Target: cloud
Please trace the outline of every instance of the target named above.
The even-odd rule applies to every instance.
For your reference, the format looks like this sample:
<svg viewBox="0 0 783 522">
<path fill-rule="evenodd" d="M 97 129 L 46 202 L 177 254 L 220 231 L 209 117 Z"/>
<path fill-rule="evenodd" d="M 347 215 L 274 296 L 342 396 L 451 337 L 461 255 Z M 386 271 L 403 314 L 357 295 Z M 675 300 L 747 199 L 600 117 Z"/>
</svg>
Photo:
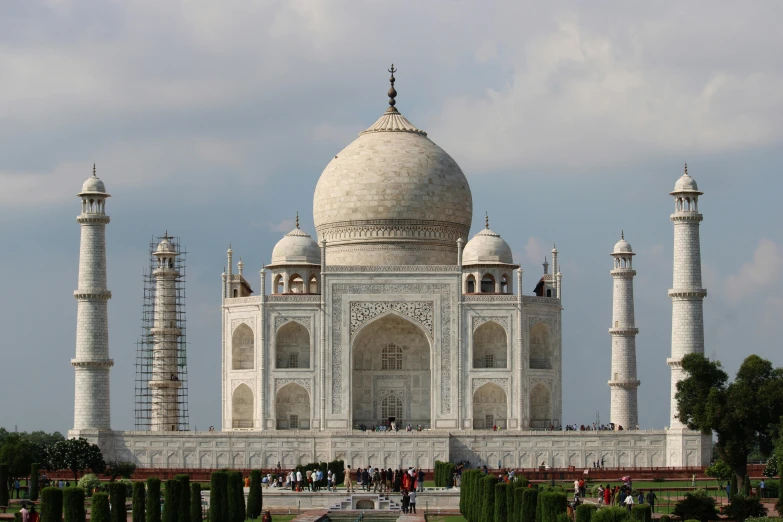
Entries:
<svg viewBox="0 0 783 522">
<path fill-rule="evenodd" d="M 726 298 L 735 305 L 748 297 L 757 293 L 760 289 L 771 286 L 779 281 L 783 267 L 783 249 L 773 241 L 764 238 L 759 241 L 758 246 L 754 252 L 752 261 L 743 264 L 737 274 L 727 277 L 725 283 Z"/>
<path fill-rule="evenodd" d="M 274 232 L 287 233 L 291 231 L 295 226 L 295 221 L 292 219 L 284 219 L 279 222 L 275 223 L 269 223 L 268 226 L 269 230 Z"/>
<path fill-rule="evenodd" d="M 524 247 L 525 256 L 528 260 L 529 266 L 534 266 L 542 263 L 545 257 L 551 262 L 549 251 L 552 249 L 547 248 L 540 239 L 534 236 L 530 236 Z"/>
</svg>

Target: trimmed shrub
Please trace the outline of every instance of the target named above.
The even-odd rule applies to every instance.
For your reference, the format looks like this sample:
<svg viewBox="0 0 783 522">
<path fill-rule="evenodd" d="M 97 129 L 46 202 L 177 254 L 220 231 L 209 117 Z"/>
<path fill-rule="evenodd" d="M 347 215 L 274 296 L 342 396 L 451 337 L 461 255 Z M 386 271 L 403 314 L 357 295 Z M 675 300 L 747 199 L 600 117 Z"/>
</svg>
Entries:
<svg viewBox="0 0 783 522">
<path fill-rule="evenodd" d="M 464 471 L 462 478 L 462 485 L 460 491 L 459 510 L 463 517 L 464 518 L 468 519 L 466 511 L 466 506 L 465 497 L 469 494 L 470 486 L 469 482 L 471 477 L 472 471 Z M 248 498 L 248 510 L 250 502 Z"/>
<path fill-rule="evenodd" d="M 671 520 L 669 516 L 667 515 L 662 515 L 659 520 L 659 522 L 671 522 Z"/>
<path fill-rule="evenodd" d="M 514 488 L 513 493 L 514 503 L 513 508 L 510 514 L 510 518 L 511 522 L 522 522 L 522 510 L 524 495 L 527 487 L 517 486 L 519 487 Z"/>
<path fill-rule="evenodd" d="M 699 520 L 695 519 L 688 519 L 683 522 L 700 522 Z"/>
<path fill-rule="evenodd" d="M 480 497 L 481 501 L 480 516 L 479 522 L 494 522 L 495 485 L 497 484 L 497 479 L 490 475 L 486 475 L 481 480 L 481 487 L 482 491 Z"/>
<path fill-rule="evenodd" d="M 508 513 L 507 509 L 508 503 L 507 497 L 510 496 L 509 493 L 510 487 L 505 483 L 499 483 L 495 485 L 494 519 L 495 522 L 508 522 Z"/>
<path fill-rule="evenodd" d="M 739 495 L 731 498 L 730 504 L 724 509 L 724 513 L 730 519 L 739 522 L 744 522 L 747 518 L 754 517 L 762 517 L 767 515 L 767 510 L 762 504 L 758 497 L 747 497 Z"/>
<path fill-rule="evenodd" d="M 507 521 L 509 522 L 513 520 L 514 516 L 514 493 L 517 487 L 517 486 L 512 480 L 508 485 L 506 496 L 506 505 Z"/>
<path fill-rule="evenodd" d="M 185 474 L 180 474 L 173 477 L 179 482 L 179 505 L 177 518 L 178 522 L 190 522 L 190 486 L 189 475 Z"/>
<path fill-rule="evenodd" d="M 572 522 L 567 512 L 563 513 L 558 514 L 556 522 Z"/>
<path fill-rule="evenodd" d="M 250 483 L 247 504 L 247 512 L 248 518 L 253 519 L 258 518 L 262 511 L 262 491 L 261 482 L 262 478 L 260 470 L 252 470 L 250 476 Z"/>
<path fill-rule="evenodd" d="M 162 519 L 162 522 L 178 522 L 178 514 L 180 503 L 180 482 L 173 479 L 165 481 L 164 499 Z"/>
<path fill-rule="evenodd" d="M 85 522 L 86 518 L 85 505 L 85 491 L 79 487 L 68 487 L 63 490 L 63 500 L 64 522 Z"/>
<path fill-rule="evenodd" d="M 28 492 L 28 498 L 32 501 L 37 501 L 39 494 L 39 463 L 31 463 L 31 471 Z"/>
<path fill-rule="evenodd" d="M 0 506 L 9 506 L 9 479 L 8 475 L 9 471 L 7 464 L 0 464 Z"/>
<path fill-rule="evenodd" d="M 636 521 L 641 522 L 652 522 L 652 508 L 648 505 L 634 505 L 631 510 L 631 518 Z"/>
<path fill-rule="evenodd" d="M 686 493 L 685 497 L 676 504 L 672 513 L 683 520 L 692 519 L 700 520 L 702 522 L 707 522 L 711 520 L 717 520 L 718 516 L 718 512 L 715 506 L 715 499 L 709 496 L 703 491 L 698 491 L 695 493 Z"/>
<path fill-rule="evenodd" d="M 127 517 L 125 505 L 126 493 L 126 486 L 121 483 L 113 482 L 108 485 L 111 510 L 111 522 L 125 522 Z"/>
<path fill-rule="evenodd" d="M 143 482 L 133 482 L 132 501 L 132 522 L 145 522 L 145 486 Z"/>
<path fill-rule="evenodd" d="M 575 522 L 590 522 L 593 516 L 597 509 L 597 506 L 593 504 L 580 504 L 575 511 Z"/>
<path fill-rule="evenodd" d="M 630 518 L 626 509 L 619 507 L 609 507 L 607 508 L 603 508 L 598 510 L 592 515 L 591 522 L 627 522 Z"/>
<path fill-rule="evenodd" d="M 161 482 L 159 478 L 152 477 L 147 480 L 146 513 L 146 522 L 161 522 L 161 506 L 160 502 L 161 494 Z"/>
<path fill-rule="evenodd" d="M 92 498 L 92 505 L 90 515 L 91 522 L 111 522 L 110 498 L 108 494 L 103 492 L 96 492 Z"/>
<path fill-rule="evenodd" d="M 227 522 L 243 522 L 245 518 L 246 508 L 244 498 L 242 473 L 238 471 L 230 471 L 228 474 L 227 491 L 228 509 L 228 517 Z"/>
<path fill-rule="evenodd" d="M 63 490 L 53 487 L 46 487 L 41 492 L 41 522 L 61 522 L 63 513 Z M 109 522 L 108 520 L 104 522 Z"/>
<path fill-rule="evenodd" d="M 101 482 L 97 475 L 93 474 L 85 474 L 78 482 L 78 486 L 84 489 L 87 497 L 91 497 L 94 492 L 101 486 Z"/>
<path fill-rule="evenodd" d="M 538 495 L 538 506 L 540 506 L 541 518 L 540 522 L 557 522 L 558 515 L 561 513 L 566 513 L 568 501 L 566 494 L 555 491 L 548 491 Z"/>
<path fill-rule="evenodd" d="M 190 482 L 190 522 L 203 522 L 203 516 L 201 500 L 201 485 L 197 482 Z"/>
<path fill-rule="evenodd" d="M 228 509 L 226 496 L 227 492 L 227 486 L 228 476 L 225 471 L 217 471 L 212 473 L 210 485 L 210 507 L 209 518 L 210 522 L 228 522 Z"/>
<path fill-rule="evenodd" d="M 523 493 L 522 502 L 522 506 L 520 514 L 519 522 L 535 522 L 537 509 L 538 490 L 533 488 L 529 489 L 525 489 Z"/>
</svg>

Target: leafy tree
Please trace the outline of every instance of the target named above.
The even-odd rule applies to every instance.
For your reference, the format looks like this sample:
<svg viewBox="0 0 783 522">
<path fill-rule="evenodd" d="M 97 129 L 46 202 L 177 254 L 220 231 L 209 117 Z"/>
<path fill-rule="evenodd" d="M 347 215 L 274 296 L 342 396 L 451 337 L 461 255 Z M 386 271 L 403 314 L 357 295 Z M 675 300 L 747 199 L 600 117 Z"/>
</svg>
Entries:
<svg viewBox="0 0 783 522">
<path fill-rule="evenodd" d="M 767 461 L 765 469 L 763 473 L 765 477 L 774 477 L 778 475 L 778 461 L 777 454 L 773 453 Z"/>
<path fill-rule="evenodd" d="M 509 485 L 503 482 L 502 482 L 495 485 L 494 519 L 494 521 L 498 522 L 502 521 L 505 522 L 508 520 L 509 514 L 507 510 L 508 503 L 507 502 L 507 497 L 511 491 Z"/>
<path fill-rule="evenodd" d="M 625 508 L 617 507 L 606 507 L 596 511 L 591 518 L 591 522 L 626 522 L 630 521 L 630 516 Z"/>
<path fill-rule="evenodd" d="M 123 484 L 114 482 L 109 484 L 109 496 L 111 511 L 111 522 L 126 522 L 127 517 L 126 513 L 125 502 L 127 493 L 126 486 Z"/>
<path fill-rule="evenodd" d="M 110 476 L 110 481 L 114 481 L 119 477 L 130 479 L 136 469 L 135 463 L 127 461 L 114 460 L 106 464 L 105 474 Z"/>
<path fill-rule="evenodd" d="M 99 475 L 106 470 L 106 465 L 99 447 L 90 443 L 84 438 L 70 439 L 58 442 L 47 448 L 47 455 L 50 465 L 56 469 L 67 469 L 71 470 L 74 476 L 74 482 L 78 481 L 78 472 L 88 469 Z"/>
<path fill-rule="evenodd" d="M 92 497 L 91 516 L 91 522 L 111 522 L 111 515 L 109 494 L 102 492 L 98 492 Z"/>
<path fill-rule="evenodd" d="M 731 480 L 732 468 L 721 459 L 717 459 L 714 463 L 705 470 L 705 474 L 710 477 L 715 478 L 718 483 L 719 488 L 723 491 L 724 485 Z"/>
<path fill-rule="evenodd" d="M 163 522 L 178 522 L 179 509 L 180 503 L 180 491 L 181 483 L 177 480 L 172 479 L 166 481 L 164 494 L 163 517 Z"/>
<path fill-rule="evenodd" d="M 591 522 L 592 517 L 597 510 L 597 506 L 593 504 L 580 504 L 575 511 L 575 522 Z"/>
<path fill-rule="evenodd" d="M 0 462 L 4 463 L 8 465 L 8 488 L 16 480 L 28 476 L 32 465 L 36 461 L 38 448 L 18 433 L 11 433 L 5 439 L 0 448 Z"/>
<path fill-rule="evenodd" d="M 68 487 L 63 490 L 63 509 L 65 522 L 85 522 L 86 518 L 85 507 L 85 491 L 79 487 Z"/>
<path fill-rule="evenodd" d="M 155 477 L 152 477 L 147 479 L 146 514 L 146 522 L 161 522 L 161 505 L 160 501 L 161 487 L 161 480 Z"/>
<path fill-rule="evenodd" d="M 783 368 L 773 368 L 770 362 L 756 355 L 751 355 L 744 360 L 733 382 L 728 383 L 728 376 L 719 362 L 709 360 L 701 354 L 688 354 L 682 360 L 682 368 L 688 376 L 677 384 L 678 418 L 689 428 L 706 434 L 717 433 L 717 449 L 719 457 L 728 464 L 737 477 L 739 489 L 743 489 L 743 483 L 747 470 L 748 456 L 757 444 L 762 455 L 770 455 L 778 432 L 778 424 L 783 412 Z"/>
<path fill-rule="evenodd" d="M 767 509 L 763 506 L 758 497 L 751 497 L 743 495 L 738 495 L 732 497 L 729 505 L 725 508 L 724 513 L 732 520 L 739 522 L 744 522 L 747 518 L 754 517 L 762 517 L 767 515 Z"/>
<path fill-rule="evenodd" d="M 676 504 L 674 509 L 673 514 L 683 520 L 694 519 L 703 522 L 707 522 L 718 519 L 718 512 L 715 506 L 715 499 L 709 496 L 702 490 L 692 493 L 686 493 L 685 497 Z"/>
<path fill-rule="evenodd" d="M 251 470 L 250 483 L 247 504 L 247 517 L 254 520 L 260 516 L 263 508 L 262 503 L 261 470 Z M 462 493 L 460 499 L 462 503 Z"/>
<path fill-rule="evenodd" d="M 203 522 L 203 515 L 201 501 L 201 485 L 197 482 L 190 482 L 190 522 Z"/>
<path fill-rule="evenodd" d="M 145 522 L 145 486 L 144 482 L 133 482 L 132 501 L 132 522 Z"/>
<path fill-rule="evenodd" d="M 189 475 L 185 474 L 179 474 L 174 477 L 179 483 L 179 499 L 178 522 L 190 522 L 190 486 Z"/>
<path fill-rule="evenodd" d="M 535 522 L 537 509 L 538 490 L 534 489 L 525 489 L 523 494 L 522 503 L 522 508 L 519 520 L 522 522 Z"/>
<path fill-rule="evenodd" d="M 39 493 L 39 465 L 40 464 L 36 463 L 31 464 L 30 477 L 30 481 L 28 485 L 28 498 L 32 501 L 37 501 Z"/>
<path fill-rule="evenodd" d="M 486 475 L 481 480 L 482 495 L 481 498 L 482 504 L 480 518 L 480 522 L 493 522 L 495 512 L 494 508 L 495 496 L 495 486 L 497 483 L 497 479 L 490 475 Z"/>
<path fill-rule="evenodd" d="M 9 495 L 10 491 L 8 475 L 8 465 L 4 463 L 0 462 L 0 506 L 9 506 Z"/>
<path fill-rule="evenodd" d="M 42 490 L 41 495 L 41 514 L 40 518 L 41 522 L 61 522 L 63 514 L 63 490 L 53 487 L 47 487 Z"/>
<path fill-rule="evenodd" d="M 230 522 L 228 518 L 228 509 L 227 492 L 228 474 L 224 471 L 216 471 L 211 474 L 210 493 L 210 507 L 209 518 L 210 522 Z"/>
<path fill-rule="evenodd" d="M 242 473 L 238 471 L 228 471 L 227 489 L 228 517 L 227 522 L 241 522 L 245 519 L 246 511 L 243 488 L 243 480 Z"/>
</svg>

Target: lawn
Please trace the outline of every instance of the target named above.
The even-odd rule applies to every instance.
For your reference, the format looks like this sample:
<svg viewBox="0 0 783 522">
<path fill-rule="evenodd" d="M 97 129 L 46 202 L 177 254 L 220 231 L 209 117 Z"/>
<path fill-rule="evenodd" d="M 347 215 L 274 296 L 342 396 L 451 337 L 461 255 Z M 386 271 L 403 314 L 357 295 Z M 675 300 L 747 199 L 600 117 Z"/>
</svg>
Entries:
<svg viewBox="0 0 783 522">
<path fill-rule="evenodd" d="M 465 518 L 461 515 L 427 515 L 427 522 L 467 522 Z"/>
</svg>

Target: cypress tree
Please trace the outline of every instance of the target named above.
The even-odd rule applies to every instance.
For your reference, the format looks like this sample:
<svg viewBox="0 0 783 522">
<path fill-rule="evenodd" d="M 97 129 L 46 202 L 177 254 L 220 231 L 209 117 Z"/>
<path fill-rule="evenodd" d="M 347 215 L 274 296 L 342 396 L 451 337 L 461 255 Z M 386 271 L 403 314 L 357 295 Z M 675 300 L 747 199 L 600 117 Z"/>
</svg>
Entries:
<svg viewBox="0 0 783 522">
<path fill-rule="evenodd" d="M 590 522 L 593 515 L 597 511 L 597 506 L 593 504 L 580 504 L 575 511 L 575 522 Z M 650 508 L 648 505 L 647 507 L 649 510 Z"/>
<path fill-rule="evenodd" d="M 146 522 L 161 522 L 161 505 L 160 501 L 161 491 L 161 480 L 155 477 L 147 479 L 146 514 Z"/>
<path fill-rule="evenodd" d="M 63 513 L 63 490 L 53 487 L 47 487 L 42 490 L 41 495 L 41 522 L 61 522 Z"/>
<path fill-rule="evenodd" d="M 736 474 L 732 473 L 731 477 L 730 486 L 730 497 L 735 497 L 738 493 L 738 485 L 737 478 Z"/>
<path fill-rule="evenodd" d="M 472 503 L 473 504 L 474 516 L 473 518 L 474 522 L 479 522 L 481 521 L 483 506 L 483 498 L 484 478 L 488 476 L 479 471 L 475 484 Z"/>
<path fill-rule="evenodd" d="M 462 485 L 460 493 L 461 511 L 464 518 L 469 522 L 475 522 L 472 513 L 472 498 L 477 477 L 475 470 L 469 470 L 463 473 L 462 481 Z"/>
<path fill-rule="evenodd" d="M 502 482 L 495 485 L 494 517 L 494 522 L 508 522 L 507 499 L 509 486 L 505 483 Z"/>
<path fill-rule="evenodd" d="M 9 506 L 9 483 L 8 472 L 9 472 L 7 464 L 2 463 L 0 466 L 0 506 Z"/>
<path fill-rule="evenodd" d="M 259 517 L 262 511 L 262 494 L 261 481 L 262 479 L 260 470 L 251 470 L 250 483 L 247 504 L 247 515 L 249 519 L 255 519 Z"/>
<path fill-rule="evenodd" d="M 125 484 L 115 482 L 109 483 L 109 497 L 111 508 L 110 507 L 111 518 L 111 522 L 125 522 L 127 518 L 125 504 L 126 494 L 127 492 Z"/>
<path fill-rule="evenodd" d="M 227 488 L 227 475 L 225 471 L 217 471 L 212 473 L 210 487 L 210 505 L 209 518 L 210 522 L 228 522 L 227 517 L 226 492 Z"/>
<path fill-rule="evenodd" d="M 745 496 L 749 498 L 751 491 L 751 482 L 749 476 L 746 474 L 743 481 L 743 491 Z"/>
<path fill-rule="evenodd" d="M 232 471 L 228 473 L 227 493 L 228 505 L 228 518 L 227 522 L 243 522 L 245 518 L 245 506 L 243 486 L 243 478 L 241 472 L 237 471 Z"/>
<path fill-rule="evenodd" d="M 514 497 L 514 490 L 518 487 L 514 480 L 508 484 L 508 489 L 506 495 L 506 510 L 507 516 L 509 521 L 513 519 Z"/>
<path fill-rule="evenodd" d="M 162 518 L 162 522 L 178 522 L 180 503 L 180 481 L 172 479 L 166 481 L 165 486 L 163 511 Z"/>
<path fill-rule="evenodd" d="M 63 490 L 63 500 L 64 522 L 85 522 L 86 518 L 85 507 L 85 492 L 83 488 L 77 487 L 68 487 Z"/>
<path fill-rule="evenodd" d="M 178 488 L 179 498 L 179 506 L 177 518 L 178 522 L 190 522 L 190 486 L 189 475 L 185 474 L 180 474 L 175 476 L 175 480 L 177 480 L 179 484 Z"/>
<path fill-rule="evenodd" d="M 197 482 L 190 482 L 190 522 L 203 522 L 203 516 L 201 500 L 201 485 Z"/>
<path fill-rule="evenodd" d="M 39 463 L 31 463 L 31 469 L 30 480 L 28 484 L 28 498 L 32 501 L 37 501 L 39 494 Z"/>
<path fill-rule="evenodd" d="M 535 522 L 537 509 L 538 491 L 532 488 L 530 489 L 525 489 L 523 493 L 522 506 L 520 522 Z"/>
<path fill-rule="evenodd" d="M 90 516 L 91 522 L 111 522 L 110 498 L 108 494 L 104 492 L 97 492 L 92 497 L 92 506 Z"/>
<path fill-rule="evenodd" d="M 513 510 L 510 517 L 511 522 L 522 522 L 522 516 L 523 496 L 526 489 L 520 486 L 516 488 L 515 487 L 513 495 L 514 501 L 514 505 Z"/>
<path fill-rule="evenodd" d="M 494 522 L 495 485 L 497 484 L 497 479 L 491 475 L 487 475 L 482 480 L 482 501 L 480 522 Z"/>
<path fill-rule="evenodd" d="M 145 522 L 145 487 L 143 482 L 133 482 L 132 501 L 132 522 Z"/>
<path fill-rule="evenodd" d="M 539 521 L 537 516 L 537 522 L 557 522 L 558 514 L 567 512 L 567 497 L 565 493 L 554 491 L 549 491 L 539 495 L 537 503 L 540 508 L 541 517 Z"/>
</svg>

